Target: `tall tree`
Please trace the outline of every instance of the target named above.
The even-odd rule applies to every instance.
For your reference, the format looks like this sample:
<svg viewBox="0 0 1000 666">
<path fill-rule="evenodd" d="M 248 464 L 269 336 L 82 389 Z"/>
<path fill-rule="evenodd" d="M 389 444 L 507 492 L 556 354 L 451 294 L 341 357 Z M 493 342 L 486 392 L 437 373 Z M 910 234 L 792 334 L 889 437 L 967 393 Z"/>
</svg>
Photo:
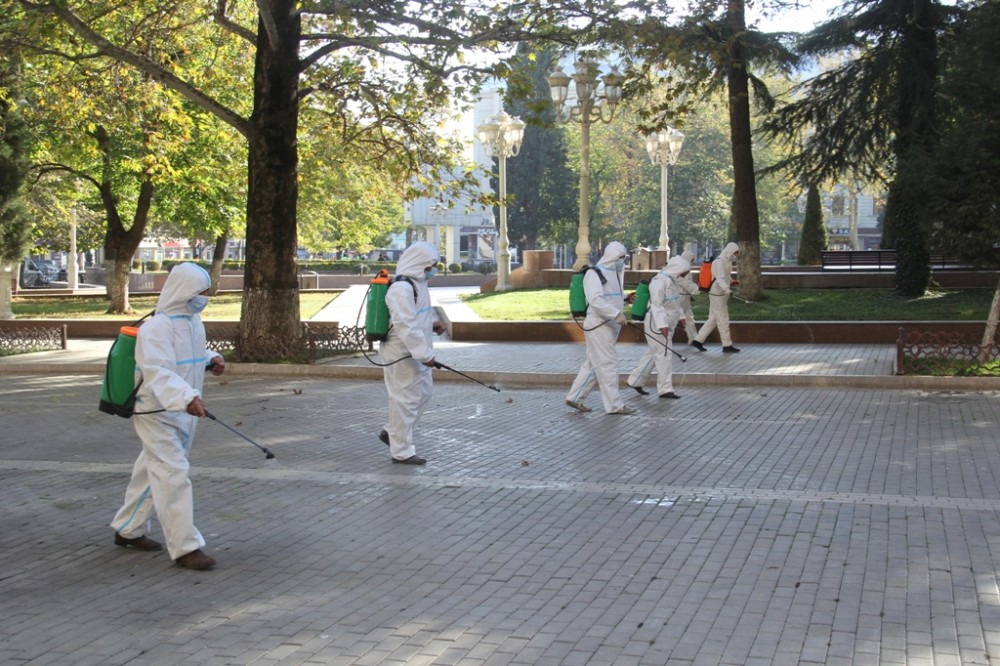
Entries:
<svg viewBox="0 0 1000 666">
<path fill-rule="evenodd" d="M 549 238 L 556 229 L 574 224 L 578 218 L 578 183 L 568 164 L 566 130 L 564 126 L 555 126 L 555 119 L 545 78 L 557 65 L 555 49 L 551 46 L 520 43 L 512 65 L 512 74 L 506 107 L 509 113 L 527 122 L 518 158 L 507 161 L 507 189 L 511 196 L 508 211 L 508 232 L 511 242 L 524 250 L 535 249 L 540 238 Z"/>
<path fill-rule="evenodd" d="M 768 134 L 798 144 L 802 131 L 813 131 L 803 150 L 783 164 L 806 182 L 824 182 L 846 176 L 865 182 L 875 182 L 891 173 L 883 233 L 883 246 L 897 249 L 896 291 L 905 296 L 923 295 L 930 277 L 928 239 L 932 223 L 924 203 L 925 189 L 919 165 L 934 157 L 937 143 L 937 106 L 938 36 L 947 30 L 957 11 L 934 0 L 868 0 L 845 5 L 846 12 L 816 28 L 803 39 L 798 50 L 805 56 L 850 53 L 844 63 L 805 82 L 796 92 L 800 97 L 780 109 L 766 125 Z"/>
<path fill-rule="evenodd" d="M 827 250 L 828 240 L 826 225 L 824 218 L 821 198 L 819 188 L 811 184 L 807 189 L 804 221 L 802 227 L 801 238 L 797 260 L 798 265 L 817 265 L 821 263 L 822 251 Z"/>
<path fill-rule="evenodd" d="M 706 0 L 697 4 L 690 13 L 675 23 L 668 23 L 669 9 L 636 23 L 621 22 L 609 30 L 609 39 L 626 45 L 627 50 L 641 61 L 649 75 L 638 79 L 644 83 L 633 92 L 652 94 L 659 88 L 664 101 L 651 107 L 648 120 L 653 127 L 660 127 L 686 110 L 687 97 L 708 95 L 722 88 L 727 91 L 733 171 L 733 217 L 736 239 L 740 244 L 739 266 L 742 293 L 750 300 L 763 298 L 760 274 L 760 236 L 751 124 L 751 103 L 757 103 L 768 109 L 774 101 L 763 79 L 755 73 L 766 68 L 790 69 L 798 60 L 783 44 L 784 35 L 762 33 L 747 26 L 745 14 L 746 0 Z"/>
<path fill-rule="evenodd" d="M 46 13 L 65 23 L 103 56 L 126 62 L 206 109 L 241 133 L 248 144 L 247 256 L 237 356 L 272 357 L 296 352 L 301 343 L 296 272 L 298 180 L 297 136 L 300 106 L 310 96 L 323 97 L 319 106 L 342 121 L 338 129 L 347 137 L 345 143 L 366 143 L 372 160 L 396 167 L 426 182 L 455 161 L 449 146 L 444 150 L 426 112 L 474 91 L 478 77 L 476 65 L 459 62 L 467 49 L 496 47 L 536 36 L 558 39 L 569 31 L 552 28 L 555 16 L 572 25 L 597 20 L 595 3 L 534 2 L 507 4 L 429 0 L 418 3 L 303 3 L 292 0 L 256 0 L 256 21 L 248 22 L 230 10 L 249 8 L 249 3 L 219 0 L 210 18 L 194 0 L 179 0 L 170 13 L 174 33 L 182 33 L 209 18 L 253 46 L 252 110 L 249 115 L 135 48 L 147 42 L 117 42 L 107 33 L 107 22 L 116 20 L 116 8 L 93 2 L 17 0 L 28 11 Z"/>
<path fill-rule="evenodd" d="M 18 92 L 16 87 L 20 72 L 20 60 L 14 52 L 0 56 L 0 280 L 0 319 L 10 319 L 14 317 L 11 307 L 11 287 L 14 268 L 24 255 L 31 225 L 25 200 L 25 183 L 30 165 L 30 157 L 26 124 L 18 109 Z M 4 16 L 0 21 L 8 20 Z"/>
</svg>

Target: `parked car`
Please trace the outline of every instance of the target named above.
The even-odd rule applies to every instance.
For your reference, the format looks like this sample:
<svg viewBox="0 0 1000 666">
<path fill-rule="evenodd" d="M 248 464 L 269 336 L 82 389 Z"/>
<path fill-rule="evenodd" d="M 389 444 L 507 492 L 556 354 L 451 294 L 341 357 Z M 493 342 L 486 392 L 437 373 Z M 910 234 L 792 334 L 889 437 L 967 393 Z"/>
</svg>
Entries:
<svg viewBox="0 0 1000 666">
<path fill-rule="evenodd" d="M 22 288 L 40 288 L 47 287 L 51 281 L 47 267 L 38 264 L 38 260 L 26 257 L 22 263 L 20 283 Z"/>
<path fill-rule="evenodd" d="M 36 267 L 45 274 L 48 278 L 50 280 L 56 279 L 59 271 L 59 266 L 53 261 L 48 259 L 32 258 L 32 260 Z"/>
<path fill-rule="evenodd" d="M 68 271 L 66 267 L 59 268 L 57 275 L 56 280 L 62 282 L 68 282 Z M 82 283 L 86 281 L 86 275 L 85 271 L 78 271 L 78 283 Z"/>
</svg>

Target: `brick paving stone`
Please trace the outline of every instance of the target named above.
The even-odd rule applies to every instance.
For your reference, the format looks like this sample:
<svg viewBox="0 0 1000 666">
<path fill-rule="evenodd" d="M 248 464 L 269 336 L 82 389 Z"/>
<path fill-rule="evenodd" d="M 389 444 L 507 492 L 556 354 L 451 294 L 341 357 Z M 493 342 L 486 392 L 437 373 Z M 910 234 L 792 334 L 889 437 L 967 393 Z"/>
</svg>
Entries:
<svg viewBox="0 0 1000 666">
<path fill-rule="evenodd" d="M 562 388 L 506 388 L 499 394 L 451 382 L 441 383 L 418 431 L 418 450 L 431 461 L 421 470 L 392 467 L 375 435 L 384 420 L 384 387 L 379 381 L 236 376 L 207 385 L 206 399 L 215 413 L 278 453 L 274 462 L 212 422 L 201 424 L 192 455 L 197 520 L 220 564 L 215 572 L 184 572 L 162 555 L 115 550 L 107 524 L 121 499 L 137 445 L 130 423 L 95 412 L 96 378 L 76 375 L 7 376 L 0 406 L 6 428 L 0 472 L 0 571 L 0 664 L 31 656 L 38 663 L 110 663 L 114 654 L 138 664 L 425 663 L 470 665 L 492 663 L 688 664 L 769 663 L 987 663 L 1000 648 L 996 571 L 1000 568 L 1000 455 L 994 428 L 1000 409 L 994 393 L 855 388 L 687 387 L 679 405 L 635 400 L 641 412 L 627 420 L 566 412 Z M 69 416 L 51 418 L 53 404 Z"/>
</svg>

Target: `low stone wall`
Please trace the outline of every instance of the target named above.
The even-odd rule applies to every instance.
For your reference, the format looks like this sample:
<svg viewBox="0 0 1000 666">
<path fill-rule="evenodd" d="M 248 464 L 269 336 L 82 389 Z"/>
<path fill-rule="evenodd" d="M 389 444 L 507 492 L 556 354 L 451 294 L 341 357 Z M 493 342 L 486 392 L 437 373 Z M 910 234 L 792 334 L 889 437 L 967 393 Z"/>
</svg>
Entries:
<svg viewBox="0 0 1000 666">
<path fill-rule="evenodd" d="M 848 322 L 803 321 L 799 322 L 736 322 L 731 322 L 731 333 L 735 344 L 895 344 L 901 328 L 981 336 L 986 322 L 918 321 Z M 508 321 L 504 322 L 452 321 L 447 323 L 450 337 L 455 341 L 500 342 L 581 342 L 585 339 L 582 327 L 573 321 Z M 622 328 L 619 342 L 642 342 L 642 322 Z M 713 332 L 707 339 L 708 343 L 719 343 L 718 332 Z M 677 341 L 687 341 L 682 333 Z"/>
</svg>

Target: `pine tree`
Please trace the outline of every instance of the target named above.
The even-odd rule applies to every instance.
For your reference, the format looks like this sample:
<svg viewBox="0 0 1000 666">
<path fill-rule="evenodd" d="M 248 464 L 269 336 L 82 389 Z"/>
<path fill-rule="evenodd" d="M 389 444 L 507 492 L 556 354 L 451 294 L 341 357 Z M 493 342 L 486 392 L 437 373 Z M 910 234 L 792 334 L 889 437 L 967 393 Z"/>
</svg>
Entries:
<svg viewBox="0 0 1000 666">
<path fill-rule="evenodd" d="M 806 206 L 797 261 L 798 265 L 817 265 L 821 263 L 822 257 L 821 253 L 828 248 L 828 237 L 818 188 L 814 185 L 810 185 L 807 191 Z"/>
</svg>

